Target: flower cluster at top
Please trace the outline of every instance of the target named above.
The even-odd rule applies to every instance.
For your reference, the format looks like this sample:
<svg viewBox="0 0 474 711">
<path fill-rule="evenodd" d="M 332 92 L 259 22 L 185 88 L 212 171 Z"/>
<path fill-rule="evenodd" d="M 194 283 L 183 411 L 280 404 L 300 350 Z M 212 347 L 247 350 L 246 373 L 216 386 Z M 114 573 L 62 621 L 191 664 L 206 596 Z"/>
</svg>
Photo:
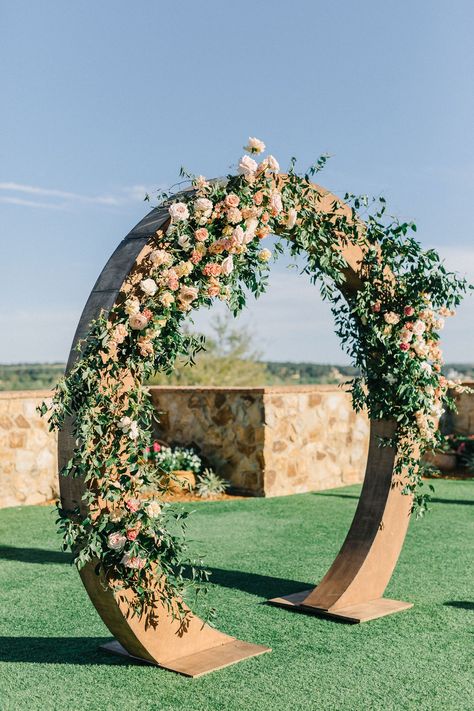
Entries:
<svg viewBox="0 0 474 711">
<path fill-rule="evenodd" d="M 77 446 L 63 474 L 83 477 L 86 485 L 81 511 L 59 511 L 65 543 L 75 550 L 78 567 L 98 560 L 110 584 L 119 590 L 124 587 L 134 591 L 137 612 L 152 615 L 156 603 L 174 601 L 173 613 L 186 616 L 187 610 L 180 598 L 189 585 L 181 570 L 190 563 L 193 580 L 198 580 L 200 567 L 190 562 L 184 536 L 185 516 L 148 493 L 151 482 L 155 482 L 152 459 L 145 452 L 152 428 L 153 408 L 145 383 L 156 370 L 170 372 L 177 356 L 186 354 L 191 362 L 202 344 L 183 330 L 183 322 L 190 309 L 211 305 L 216 298 L 227 302 L 234 314 L 244 307 L 248 290 L 256 296 L 264 291 L 271 251 L 261 244 L 271 233 L 279 236 L 272 253 L 279 253 L 285 240 L 291 254 L 305 260 L 304 272 L 320 285 L 322 295 L 333 302 L 337 333 L 362 375 L 352 383 L 353 405 L 366 408 L 372 419 L 394 419 L 398 425 L 392 445 L 398 449 L 397 468 L 412 493 L 419 483 L 416 448 L 429 446 L 436 436 L 436 423 L 447 397 L 448 382 L 441 374 L 441 353 L 437 342 L 444 319 L 460 301 L 467 285 L 445 269 L 434 250 L 424 251 L 409 233 L 415 226 L 386 219 L 382 200 L 361 224 L 357 211 L 363 199 L 347 194 L 344 204 L 310 182 L 313 176 L 326 164 L 324 155 L 305 175 L 296 174 L 293 162 L 286 176 L 279 175 L 279 164 L 272 155 L 255 160 L 266 149 L 262 141 L 251 137 L 236 172 L 224 181 L 209 181 L 202 176 L 192 177 L 191 188 L 176 195 L 166 195 L 163 203 L 168 219 L 150 239 L 123 286 L 114 307 L 92 323 L 77 360 L 58 387 L 50 413 L 51 428 L 62 428 L 66 415 L 74 414 L 73 433 Z M 346 280 L 350 269 L 343 252 L 347 244 L 359 248 L 358 288 L 348 288 Z"/>
</svg>

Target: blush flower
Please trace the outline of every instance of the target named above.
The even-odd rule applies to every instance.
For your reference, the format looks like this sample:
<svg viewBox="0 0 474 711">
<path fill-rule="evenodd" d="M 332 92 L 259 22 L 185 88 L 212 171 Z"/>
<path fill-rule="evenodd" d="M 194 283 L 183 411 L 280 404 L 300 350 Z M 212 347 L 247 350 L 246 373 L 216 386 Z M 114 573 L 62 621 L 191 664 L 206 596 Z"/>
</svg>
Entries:
<svg viewBox="0 0 474 711">
<path fill-rule="evenodd" d="M 142 569 L 146 563 L 146 559 L 139 556 L 131 556 L 130 554 L 126 553 L 121 560 L 122 564 L 129 568 L 134 569 Z"/>
<path fill-rule="evenodd" d="M 149 517 L 153 518 L 157 518 L 161 513 L 161 507 L 157 500 L 153 500 L 148 503 L 148 504 L 146 508 L 146 511 Z"/>
<path fill-rule="evenodd" d="M 226 276 L 230 275 L 234 268 L 233 259 L 234 258 L 230 255 L 223 260 L 221 264 L 221 273 Z"/>
<path fill-rule="evenodd" d="M 175 223 L 189 219 L 189 211 L 185 203 L 178 202 L 172 204 L 168 209 L 172 222 Z"/>
<path fill-rule="evenodd" d="M 426 331 L 426 327 L 425 323 L 421 320 L 419 318 L 413 325 L 413 333 L 418 336 L 420 336 Z"/>
<path fill-rule="evenodd" d="M 179 294 L 179 298 L 182 303 L 189 304 L 197 298 L 199 294 L 198 287 L 186 286 L 182 285 L 180 289 Z"/>
<path fill-rule="evenodd" d="M 244 177 L 249 177 L 254 175 L 256 171 L 258 166 L 255 160 L 247 156 L 243 156 L 240 160 L 238 167 L 238 174 L 246 176 Z"/>
<path fill-rule="evenodd" d="M 288 211 L 285 223 L 287 228 L 291 229 L 296 225 L 298 214 L 296 209 L 292 208 Z"/>
</svg>

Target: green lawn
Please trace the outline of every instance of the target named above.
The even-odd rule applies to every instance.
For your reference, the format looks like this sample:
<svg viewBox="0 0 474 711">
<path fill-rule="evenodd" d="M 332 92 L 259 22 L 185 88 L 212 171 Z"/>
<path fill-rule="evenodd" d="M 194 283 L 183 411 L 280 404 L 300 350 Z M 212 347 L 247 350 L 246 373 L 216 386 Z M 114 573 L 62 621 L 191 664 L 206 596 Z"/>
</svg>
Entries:
<svg viewBox="0 0 474 711">
<path fill-rule="evenodd" d="M 98 645 L 110 637 L 94 610 L 67 555 L 59 552 L 51 507 L 28 507 L 0 510 L 0 711 L 44 710 L 77 711 L 181 710 L 186 711 L 313 711 L 458 710 L 474 710 L 473 646 L 474 642 L 474 482 L 438 481 L 431 514 L 422 522 L 412 521 L 407 541 L 387 596 L 416 603 L 412 610 L 361 625 L 352 626 L 287 611 L 263 604 L 267 598 L 304 589 L 320 578 L 341 544 L 356 505 L 358 486 L 293 497 L 196 504 L 192 532 L 198 551 L 205 551 L 214 578 L 209 595 L 219 614 L 218 627 L 242 639 L 270 645 L 274 651 L 193 681 L 154 667 L 133 665 L 98 651 Z"/>
</svg>

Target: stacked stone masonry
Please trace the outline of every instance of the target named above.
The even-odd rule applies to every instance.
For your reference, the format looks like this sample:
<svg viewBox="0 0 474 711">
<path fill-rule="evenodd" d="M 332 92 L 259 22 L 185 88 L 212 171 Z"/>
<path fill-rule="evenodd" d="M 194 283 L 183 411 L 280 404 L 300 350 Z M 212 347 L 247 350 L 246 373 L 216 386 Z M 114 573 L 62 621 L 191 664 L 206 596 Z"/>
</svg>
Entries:
<svg viewBox="0 0 474 711">
<path fill-rule="evenodd" d="M 352 411 L 350 394 L 337 386 L 327 385 L 245 388 L 154 387 L 150 389 L 159 422 L 155 434 L 158 439 L 170 444 L 197 447 L 205 464 L 230 481 L 234 491 L 257 496 L 274 496 L 320 490 L 363 481 L 367 453 L 369 425 L 366 415 Z M 24 391 L 20 392 L 0 392 L 0 507 L 42 503 L 57 497 L 56 435 L 48 430 L 47 422 L 37 414 L 36 407 L 50 396 L 49 391 Z M 457 402 L 459 411 L 451 423 L 455 432 L 474 434 L 474 395 L 458 395 Z"/>
</svg>

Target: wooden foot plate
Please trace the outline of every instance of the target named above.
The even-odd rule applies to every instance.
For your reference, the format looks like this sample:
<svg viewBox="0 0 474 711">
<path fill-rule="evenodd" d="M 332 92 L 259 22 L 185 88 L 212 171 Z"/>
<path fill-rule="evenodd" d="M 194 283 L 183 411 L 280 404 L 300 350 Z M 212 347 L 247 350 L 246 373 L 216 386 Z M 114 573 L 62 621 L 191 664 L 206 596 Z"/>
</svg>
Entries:
<svg viewBox="0 0 474 711">
<path fill-rule="evenodd" d="M 318 608 L 308 605 L 303 602 L 312 591 L 310 590 L 301 592 L 292 594 L 284 597 L 280 597 L 269 600 L 269 604 L 278 606 L 304 613 L 331 618 L 351 623 L 360 623 L 385 616 L 411 608 L 414 604 L 385 598 L 381 598 L 363 603 L 358 603 L 335 610 Z"/>
<path fill-rule="evenodd" d="M 150 662 L 141 658 L 130 655 L 118 641 L 114 640 L 99 647 L 101 650 L 126 657 L 132 661 L 158 666 L 181 674 L 190 677 L 198 677 L 219 669 L 229 666 L 244 659 L 261 655 L 272 650 L 267 647 L 238 640 L 233 640 L 225 644 L 186 656 L 171 660 L 161 664 Z"/>
</svg>

